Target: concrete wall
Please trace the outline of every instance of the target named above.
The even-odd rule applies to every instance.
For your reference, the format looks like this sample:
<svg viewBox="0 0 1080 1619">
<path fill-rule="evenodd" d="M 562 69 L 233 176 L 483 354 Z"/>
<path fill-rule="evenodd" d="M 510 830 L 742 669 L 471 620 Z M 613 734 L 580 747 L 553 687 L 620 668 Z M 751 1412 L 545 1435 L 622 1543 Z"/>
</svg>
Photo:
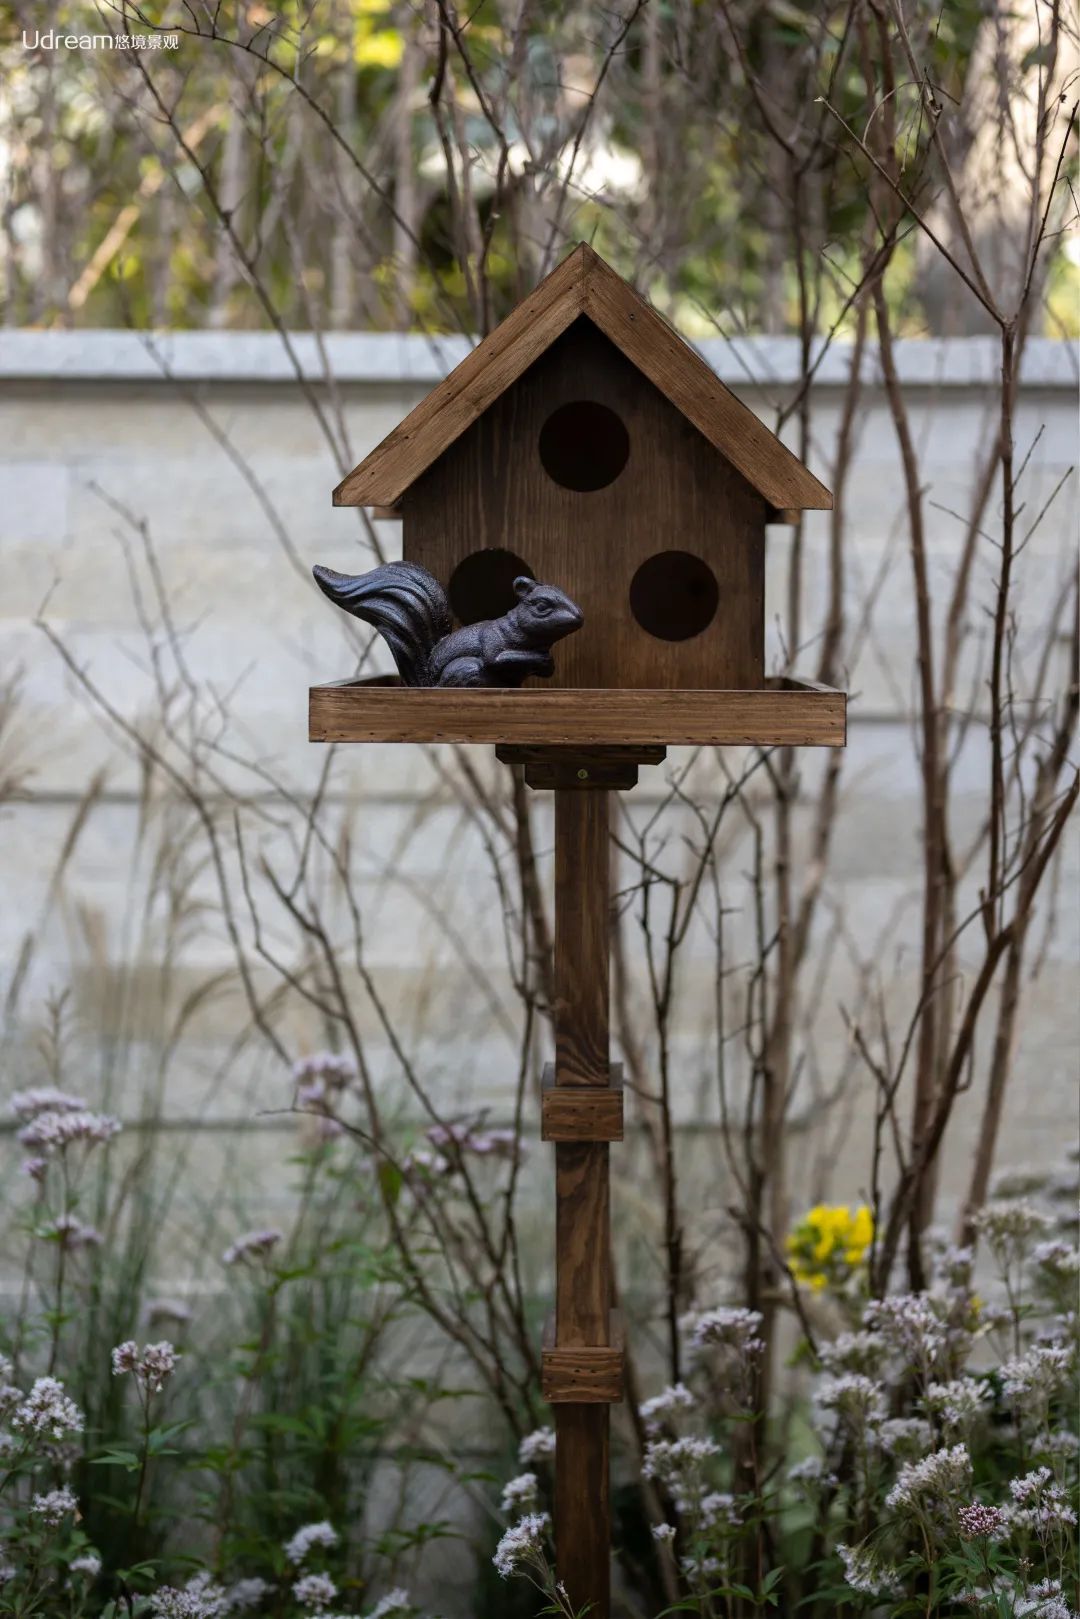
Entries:
<svg viewBox="0 0 1080 1619">
<path fill-rule="evenodd" d="M 311 338 L 293 339 L 294 362 L 273 335 L 18 332 L 0 336 L 1 661 L 18 695 L 0 717 L 0 779 L 25 783 L 1 808 L 0 982 L 22 984 L 1 1052 L 4 1090 L 42 1079 L 34 1044 L 48 998 L 68 988 L 64 1082 L 114 1106 L 131 1126 L 116 1150 L 131 1154 L 144 1109 L 159 1119 L 163 1166 L 177 1186 L 165 1240 L 168 1291 L 221 1292 L 226 1278 L 213 1259 L 239 1227 L 288 1217 L 294 1132 L 288 1076 L 254 1032 L 241 994 L 204 828 L 165 774 L 148 782 L 121 729 L 92 707 L 35 620 L 41 614 L 121 722 L 142 727 L 167 753 L 155 656 L 183 731 L 188 675 L 231 713 L 219 753 L 204 750 L 200 781 L 245 940 L 253 939 L 233 847 L 230 787 L 245 796 L 246 853 L 288 873 L 296 831 L 327 756 L 306 742 L 307 685 L 351 674 L 362 641 L 309 583 L 313 560 L 356 571 L 371 563 L 358 513 L 330 508 L 329 489 L 464 352 L 460 343 L 345 335 L 328 340 L 333 390 Z M 834 849 L 797 1041 L 801 1061 L 791 1162 L 793 1200 L 866 1196 L 874 1088 L 852 1058 L 845 1019 L 869 981 L 899 1030 L 917 997 L 920 808 L 912 724 L 913 627 L 899 454 L 881 391 L 869 362 L 849 494 L 848 604 L 853 621 L 874 601 L 854 640 L 850 737 Z M 506 1115 L 518 1066 L 518 1017 L 489 855 L 453 789 L 457 766 L 434 749 L 344 749 L 328 782 L 329 811 L 361 905 L 365 962 L 417 1071 L 440 1104 Z M 1057 914 L 1042 906 L 1001 1156 L 1005 1164 L 1055 1160 L 1076 1133 L 1078 864 L 1075 842 L 1064 852 Z M 975 341 L 901 345 L 900 366 L 922 460 L 935 613 L 941 614 L 975 468 L 993 433 L 994 346 Z M 1017 673 L 1021 695 L 1075 545 L 1076 357 L 1064 344 L 1030 344 L 1016 435 L 1031 520 L 1066 479 L 1021 558 Z M 673 1055 L 688 1243 L 722 1287 L 724 1210 L 734 1200 L 718 1129 L 714 945 L 702 925 L 691 932 L 678 981 Z M 624 1301 L 635 1323 L 646 1309 L 659 1214 L 642 1137 L 632 1135 L 613 1157 Z M 718 374 L 766 416 L 796 380 L 793 345 L 705 345 Z M 522 1173 L 522 1266 L 530 1294 L 549 1291 L 552 1213 L 550 1155 L 536 1146 Z M 339 905 L 334 925 L 376 1081 L 403 1119 L 417 1112 L 353 960 L 352 920 Z M 754 945 L 747 826 L 734 814 L 720 844 L 729 964 L 747 960 Z M 955 763 L 952 815 L 958 848 L 977 834 L 986 810 L 986 737 L 974 726 Z M 818 369 L 811 467 L 828 481 L 848 356 L 837 346 Z M 986 1056 L 985 1041 L 942 1168 L 945 1208 L 963 1186 Z M 439 1547 L 427 1570 L 448 1613 L 467 1614 L 473 1559 L 467 1542 Z M 254 875 L 267 951 L 297 966 L 296 933 Z M 407 1366 L 468 1387 L 476 1380 L 425 1335 L 408 1345 Z M 809 516 L 807 623 L 818 622 L 827 520 Z M 675 871 L 694 822 L 675 810 L 649 852 Z M 459 1516 L 465 1498 L 443 1499 L 438 1476 L 410 1484 L 413 1512 Z M 780 612 L 789 530 L 770 531 L 768 622 Z M 280 1026 L 290 1051 L 326 1043 L 316 1019 L 293 1009 Z M 664 771 L 651 771 L 625 805 L 641 827 L 663 791 Z M 153 587 L 159 570 L 183 663 L 170 658 Z M 737 1106 L 746 1079 L 737 1038 L 726 1048 L 728 1093 Z M 976 600 L 989 603 L 995 552 L 988 538 L 977 559 Z M 979 690 L 985 637 L 977 625 L 961 690 Z M 729 1029 L 739 1028 L 745 979 L 736 970 L 726 982 Z M 706 803 L 715 802 L 720 776 L 707 759 L 694 780 Z M 795 871 L 812 869 L 806 818 L 797 824 Z M 474 1405 L 465 1404 L 456 1444 L 480 1443 Z M 630 1003 L 645 1006 L 641 957 L 631 957 Z M 537 849 L 546 874 L 552 830 L 541 807 Z M 486 1546 L 493 1527 L 480 1513 L 460 1526 Z M 0 1176 L 14 1165 L 17 1148 L 0 1136 Z M 292 803 L 271 792 L 263 769 L 291 786 Z M 379 525 L 380 540 L 394 554 L 395 525 Z M 806 754 L 802 769 L 810 782 L 823 756 Z M 11 1274 L 11 1251 L 0 1240 L 0 1274 Z M 328 860 L 316 859 L 316 883 L 329 886 Z M 254 961 L 259 994 L 275 980 Z"/>
<path fill-rule="evenodd" d="M 329 489 L 462 354 L 460 341 L 345 334 L 327 340 L 333 388 L 311 337 L 295 337 L 291 357 L 273 334 L 18 333 L 0 339 L 0 528 L 3 550 L 0 656 L 22 675 L 8 757 L 31 771 L 25 797 L 2 811 L 6 903 L 0 913 L 0 964 L 7 979 L 48 901 L 50 879 L 80 799 L 98 771 L 105 777 L 30 965 L 20 1040 L 45 992 L 74 981 L 82 1032 L 129 1053 L 110 1068 L 124 1109 L 136 1111 L 161 1037 L 163 910 L 136 924 L 133 898 L 149 891 L 149 842 L 137 843 L 144 783 L 132 749 L 90 708 L 34 619 L 42 613 L 121 718 L 155 729 L 161 710 L 140 611 L 154 616 L 146 542 L 166 584 L 187 667 L 229 703 L 229 745 L 263 761 L 306 797 L 325 760 L 305 739 L 308 683 L 351 673 L 359 643 L 349 622 L 329 609 L 305 576 L 313 560 L 356 571 L 371 561 L 358 513 L 330 508 Z M 874 597 L 849 670 L 851 728 L 841 814 L 819 946 L 831 955 L 804 1034 L 807 1112 L 848 1058 L 843 1015 L 860 978 L 852 954 L 878 960 L 898 1019 L 914 995 L 919 838 L 918 781 L 911 718 L 913 628 L 900 458 L 873 362 L 869 359 L 848 497 L 850 613 Z M 365 900 L 366 957 L 439 1096 L 505 1108 L 516 1059 L 516 1014 L 487 856 L 431 754 L 421 749 L 370 748 L 341 758 L 332 781 Z M 900 345 L 900 366 L 922 460 L 935 612 L 954 564 L 974 470 L 993 433 L 994 344 L 981 339 Z M 1074 549 L 1076 356 L 1068 346 L 1039 339 L 1028 346 L 1017 431 L 1026 512 L 1033 517 L 1066 479 L 1027 547 L 1020 568 L 1018 666 L 1024 680 Z M 1075 1124 L 1078 939 L 1075 850 L 1063 865 L 1064 895 L 1030 991 L 1004 1154 L 1014 1162 L 1044 1157 Z M 220 1058 L 245 1016 L 238 998 L 225 994 L 200 1016 L 171 1065 L 163 1106 L 178 1127 L 224 1126 L 199 1149 L 206 1174 L 233 1135 L 288 1098 L 285 1078 L 250 1053 L 223 1078 Z M 701 932 L 680 993 L 681 1109 L 693 1120 L 716 1067 L 709 1037 L 713 951 Z M 708 360 L 766 418 L 796 380 L 794 345 L 774 339 L 745 345 L 705 344 Z M 814 382 L 812 466 L 827 482 L 849 356 L 840 344 L 828 352 Z M 975 727 L 957 760 L 954 813 L 958 843 L 976 832 L 985 811 L 985 734 Z M 846 1153 L 832 1154 L 831 1190 L 848 1197 L 864 1187 L 867 1103 L 858 1080 Z M 192 980 L 232 961 L 223 928 L 193 921 L 181 961 Z M 809 514 L 808 624 L 823 591 L 826 514 Z M 790 531 L 770 530 L 769 618 L 772 656 Z M 187 839 L 186 814 L 158 783 L 153 838 Z M 745 845 L 731 844 L 725 897 L 746 926 Z M 175 845 L 188 897 L 214 903 L 214 875 Z M 266 848 L 286 858 L 290 813 L 267 803 Z M 265 790 L 257 777 L 219 756 L 212 768 L 254 798 Z M 989 604 L 995 552 L 987 539 L 976 564 L 975 599 Z M 964 677 L 978 691 L 986 639 L 978 625 Z M 644 814 L 663 786 L 648 773 L 630 803 Z M 299 1049 L 323 1036 L 298 1024 L 289 1028 Z M 364 1006 L 375 1053 L 385 1050 L 376 1017 Z M 393 555 L 397 528 L 381 523 L 378 536 Z M 843 914 L 848 949 L 826 920 Z M 286 1122 L 260 1121 L 276 1141 Z"/>
</svg>

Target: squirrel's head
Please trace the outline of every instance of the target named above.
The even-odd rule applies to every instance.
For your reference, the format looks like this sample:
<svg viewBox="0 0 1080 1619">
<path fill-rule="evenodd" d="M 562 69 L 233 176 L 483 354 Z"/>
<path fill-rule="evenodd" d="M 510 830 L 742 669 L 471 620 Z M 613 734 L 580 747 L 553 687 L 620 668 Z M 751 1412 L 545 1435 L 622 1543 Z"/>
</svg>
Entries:
<svg viewBox="0 0 1080 1619">
<path fill-rule="evenodd" d="M 519 576 L 513 583 L 519 606 L 514 611 L 520 624 L 527 627 L 536 641 L 544 645 L 550 645 L 579 629 L 585 620 L 579 607 L 560 589 L 525 576 Z"/>
</svg>

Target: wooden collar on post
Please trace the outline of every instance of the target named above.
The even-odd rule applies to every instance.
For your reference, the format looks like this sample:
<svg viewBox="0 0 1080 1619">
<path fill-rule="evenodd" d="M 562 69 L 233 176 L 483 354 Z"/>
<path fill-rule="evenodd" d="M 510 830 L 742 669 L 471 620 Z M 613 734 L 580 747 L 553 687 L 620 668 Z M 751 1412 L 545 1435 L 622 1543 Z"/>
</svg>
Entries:
<svg viewBox="0 0 1080 1619">
<path fill-rule="evenodd" d="M 609 1143 L 623 1139 L 622 1071 L 609 1060 L 610 863 L 608 790 L 633 787 L 640 763 L 660 763 L 666 751 L 661 747 L 556 748 L 499 746 L 497 757 L 523 770 L 526 785 L 555 792 L 555 1062 L 545 1068 L 542 1095 L 542 1136 L 556 1145 L 556 1310 L 542 1350 L 542 1393 L 556 1413 L 555 1526 L 557 1572 L 575 1610 L 588 1604 L 591 1619 L 608 1619 L 610 1607 L 610 1554 L 609 1405 L 623 1399 L 623 1353 L 620 1324 L 614 1319 L 609 1190 Z"/>
</svg>

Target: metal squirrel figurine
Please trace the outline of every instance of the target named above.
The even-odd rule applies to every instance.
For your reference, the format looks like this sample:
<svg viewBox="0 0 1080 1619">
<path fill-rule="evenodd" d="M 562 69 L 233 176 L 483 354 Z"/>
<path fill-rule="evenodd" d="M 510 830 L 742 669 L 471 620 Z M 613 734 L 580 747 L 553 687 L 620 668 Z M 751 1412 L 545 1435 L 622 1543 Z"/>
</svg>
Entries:
<svg viewBox="0 0 1080 1619">
<path fill-rule="evenodd" d="M 318 565 L 312 569 L 317 585 L 332 602 L 377 629 L 389 646 L 404 685 L 415 687 L 518 687 L 527 676 L 549 677 L 555 672 L 550 647 L 582 626 L 583 614 L 563 591 L 523 575 L 513 581 L 517 604 L 499 619 L 480 621 L 453 631 L 448 597 L 432 573 L 412 562 L 391 562 L 359 576 L 347 576 Z"/>
</svg>

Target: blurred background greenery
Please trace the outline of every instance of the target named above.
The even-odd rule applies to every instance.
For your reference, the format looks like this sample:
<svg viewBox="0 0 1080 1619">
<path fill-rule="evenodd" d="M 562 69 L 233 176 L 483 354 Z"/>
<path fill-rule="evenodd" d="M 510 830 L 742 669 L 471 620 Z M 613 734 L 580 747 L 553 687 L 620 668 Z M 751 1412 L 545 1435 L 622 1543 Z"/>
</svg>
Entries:
<svg viewBox="0 0 1080 1619">
<path fill-rule="evenodd" d="M 848 9 L 807 3 L 679 0 L 618 11 L 587 4 L 481 1 L 460 21 L 454 8 L 394 0 L 230 0 L 221 6 L 7 3 L 0 8 L 0 269 L 8 325 L 251 327 L 269 323 L 267 300 L 250 294 L 256 276 L 288 328 L 471 330 L 495 325 L 560 252 L 568 234 L 586 237 L 689 333 L 803 330 L 800 282 L 815 281 L 816 329 L 851 330 L 847 301 L 858 280 L 861 246 L 873 224 L 866 175 L 840 120 L 865 137 L 864 71 L 848 37 Z M 989 171 L 979 129 L 989 95 L 1006 121 L 1019 123 L 1048 46 L 1033 12 L 1008 24 L 1031 37 L 1007 40 L 1012 77 L 986 72 L 1002 45 L 1000 16 L 976 0 L 950 0 L 920 33 L 920 58 L 949 119 L 941 124 L 978 247 L 1024 227 L 1021 143 L 1012 173 L 999 144 Z M 923 248 L 908 222 L 891 263 L 887 290 L 899 334 L 945 334 L 984 329 L 960 282 Z M 900 80 L 896 89 L 905 185 L 914 202 L 933 215 L 941 174 L 920 175 L 930 135 L 922 104 Z M 1040 320 L 1047 336 L 1080 332 L 1077 262 L 1063 237 L 1050 244 Z M 100 33 L 149 32 L 154 25 L 177 31 L 134 54 L 100 43 Z M 34 49 L 49 29 L 99 36 L 90 50 Z"/>
</svg>

